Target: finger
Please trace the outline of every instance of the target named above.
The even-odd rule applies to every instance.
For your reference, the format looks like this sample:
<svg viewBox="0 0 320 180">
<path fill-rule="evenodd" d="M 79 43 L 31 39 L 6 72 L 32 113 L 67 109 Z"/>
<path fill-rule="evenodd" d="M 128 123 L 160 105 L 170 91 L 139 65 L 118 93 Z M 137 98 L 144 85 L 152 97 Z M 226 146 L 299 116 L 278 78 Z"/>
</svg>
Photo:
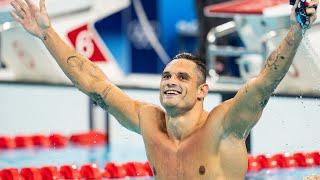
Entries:
<svg viewBox="0 0 320 180">
<path fill-rule="evenodd" d="M 293 7 L 294 9 L 297 8 L 300 1 L 301 0 L 296 0 L 294 6 Z"/>
<path fill-rule="evenodd" d="M 317 17 L 318 16 L 314 15 L 310 17 L 310 21 L 313 22 L 315 22 L 317 18 Z"/>
<path fill-rule="evenodd" d="M 17 12 L 13 12 L 12 10 L 11 15 L 15 20 L 21 24 L 23 23 L 22 19 L 15 13 Z"/>
<path fill-rule="evenodd" d="M 30 15 L 30 12 L 28 7 L 26 3 L 22 0 L 16 0 L 16 1 L 19 5 L 20 6 L 22 11 L 24 12 L 27 17 Z"/>
<path fill-rule="evenodd" d="M 47 12 L 45 4 L 45 0 L 40 0 L 40 4 L 39 5 L 40 7 L 40 11 L 43 12 Z"/>
<path fill-rule="evenodd" d="M 38 10 L 38 8 L 35 3 L 31 0 L 25 0 L 27 4 L 33 12 L 34 12 Z"/>
<path fill-rule="evenodd" d="M 24 16 L 20 14 L 20 13 L 15 10 L 13 11 L 20 19 L 24 19 Z"/>
<path fill-rule="evenodd" d="M 25 14 L 26 16 L 25 11 L 23 11 L 21 7 L 16 3 L 18 2 L 13 1 L 9 4 L 11 4 L 15 11 L 16 15 L 17 15 L 21 18 L 24 19 Z"/>
<path fill-rule="evenodd" d="M 307 8 L 306 11 L 307 15 L 312 15 L 316 13 L 316 12 L 315 8 Z"/>
<path fill-rule="evenodd" d="M 319 5 L 318 4 L 317 2 L 310 2 L 307 7 L 311 8 L 311 7 L 315 8 Z"/>
<path fill-rule="evenodd" d="M 314 3 L 318 4 L 319 2 L 319 0 L 308 0 L 310 1 L 307 0 L 307 3 Z"/>
</svg>

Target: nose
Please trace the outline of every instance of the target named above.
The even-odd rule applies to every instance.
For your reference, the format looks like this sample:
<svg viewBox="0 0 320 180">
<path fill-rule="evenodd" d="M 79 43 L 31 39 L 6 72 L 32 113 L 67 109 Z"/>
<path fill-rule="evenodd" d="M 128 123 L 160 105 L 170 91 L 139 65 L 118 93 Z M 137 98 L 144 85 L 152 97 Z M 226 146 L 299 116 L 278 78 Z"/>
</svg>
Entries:
<svg viewBox="0 0 320 180">
<path fill-rule="evenodd" d="M 174 82 L 169 82 L 167 85 L 169 88 L 176 87 L 178 85 Z"/>
<path fill-rule="evenodd" d="M 169 87 L 173 87 L 177 86 L 177 80 L 175 78 L 171 78 L 171 79 L 167 81 L 166 85 Z"/>
</svg>

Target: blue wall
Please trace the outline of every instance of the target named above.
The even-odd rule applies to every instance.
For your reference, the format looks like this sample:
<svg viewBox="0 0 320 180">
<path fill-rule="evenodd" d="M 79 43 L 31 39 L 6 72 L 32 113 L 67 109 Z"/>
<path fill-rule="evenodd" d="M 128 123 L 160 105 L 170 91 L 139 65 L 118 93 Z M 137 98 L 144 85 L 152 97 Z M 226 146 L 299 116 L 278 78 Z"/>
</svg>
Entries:
<svg viewBox="0 0 320 180">
<path fill-rule="evenodd" d="M 138 21 L 132 3 L 130 6 L 95 23 L 95 27 L 109 49 L 118 63 L 126 73 L 158 73 L 162 72 L 164 65 L 148 42 Z M 180 21 L 190 21 L 195 20 L 195 7 L 194 0 L 183 0 L 183 4 L 181 0 L 141 0 L 142 4 L 147 16 L 163 47 L 171 58 L 180 51 L 179 46 L 179 37 L 176 30 L 176 24 Z M 189 41 L 190 44 L 195 42 Z"/>
</svg>

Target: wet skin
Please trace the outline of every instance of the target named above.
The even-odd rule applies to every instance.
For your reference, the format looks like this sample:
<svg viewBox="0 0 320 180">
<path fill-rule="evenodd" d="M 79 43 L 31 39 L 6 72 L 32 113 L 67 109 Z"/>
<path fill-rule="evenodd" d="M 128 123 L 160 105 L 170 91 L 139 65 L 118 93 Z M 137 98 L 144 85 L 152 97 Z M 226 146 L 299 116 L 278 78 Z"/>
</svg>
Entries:
<svg viewBox="0 0 320 180">
<path fill-rule="evenodd" d="M 143 137 L 149 162 L 154 172 L 156 179 L 243 179 L 245 175 L 247 166 L 247 153 L 244 139 L 229 133 L 227 134 L 223 126 L 224 121 L 230 105 L 227 101 L 218 106 L 209 113 L 204 111 L 202 107 L 203 99 L 207 92 L 201 92 L 198 72 L 194 63 L 187 60 L 172 61 L 164 70 L 160 86 L 160 99 L 162 106 L 167 110 L 165 111 L 155 105 L 145 105 L 139 110 L 140 133 Z M 189 111 L 195 114 L 199 114 L 199 116 L 188 115 Z"/>
<path fill-rule="evenodd" d="M 148 159 L 157 179 L 169 180 L 174 179 L 184 180 L 195 179 L 244 179 L 247 165 L 247 155 L 245 145 L 245 140 L 249 132 L 257 122 L 272 93 L 287 73 L 302 38 L 302 29 L 295 21 L 295 6 L 291 12 L 292 24 L 288 33 L 277 49 L 272 52 L 266 61 L 265 65 L 259 75 L 246 83 L 233 98 L 220 104 L 209 112 L 203 111 L 203 100 L 208 92 L 208 87 L 201 80 L 193 62 L 183 59 L 171 61 L 165 68 L 160 85 L 160 101 L 165 111 L 159 107 L 138 101 L 131 98 L 109 80 L 102 70 L 95 64 L 77 52 L 63 41 L 51 26 L 44 0 L 40 0 L 38 8 L 31 0 L 15 0 L 10 3 L 14 9 L 12 16 L 31 34 L 41 39 L 47 48 L 61 68 L 74 84 L 78 88 L 97 102 L 102 108 L 110 113 L 126 128 L 142 135 L 144 140 Z M 306 10 L 312 24 L 316 19 L 316 7 L 319 0 L 312 0 Z"/>
<path fill-rule="evenodd" d="M 221 124 L 225 115 L 228 104 L 227 102 L 215 108 L 207 117 L 203 126 L 197 129 L 186 138 L 177 144 L 169 137 L 165 127 L 165 113 L 159 108 L 155 106 L 146 106 L 141 109 L 140 123 L 141 133 L 143 137 L 149 162 L 154 172 L 156 179 L 165 179 L 163 180 L 177 179 L 244 179 L 247 168 L 247 153 L 244 140 L 232 135 L 225 136 Z"/>
</svg>

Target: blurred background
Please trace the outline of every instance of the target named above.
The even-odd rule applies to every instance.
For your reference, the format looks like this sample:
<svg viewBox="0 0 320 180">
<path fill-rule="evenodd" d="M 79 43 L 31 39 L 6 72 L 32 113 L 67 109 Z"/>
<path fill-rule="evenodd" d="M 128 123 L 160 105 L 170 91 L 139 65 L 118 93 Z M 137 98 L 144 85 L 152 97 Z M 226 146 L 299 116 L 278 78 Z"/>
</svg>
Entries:
<svg viewBox="0 0 320 180">
<path fill-rule="evenodd" d="M 267 57 L 281 42 L 289 28 L 291 7 L 287 0 L 234 0 L 230 1 L 214 0 L 107 0 L 46 0 L 47 8 L 54 28 L 67 43 L 95 63 L 108 75 L 109 79 L 121 88 L 133 98 L 159 105 L 159 91 L 160 74 L 167 63 L 179 52 L 189 52 L 201 57 L 206 64 L 208 71 L 207 81 L 210 86 L 210 92 L 205 102 L 205 109 L 209 111 L 223 101 L 233 97 L 239 88 L 248 80 L 258 75 Z M 133 161 L 146 161 L 144 146 L 140 136 L 121 127 L 112 116 L 105 112 L 86 96 L 76 89 L 62 72 L 40 40 L 28 34 L 21 26 L 14 22 L 9 13 L 12 9 L 9 4 L 11 0 L 0 0 L 0 169 L 9 167 L 42 166 L 52 162 L 55 166 L 67 163 L 80 165 L 87 162 L 97 163 L 101 166 L 110 161 L 122 162 Z M 319 48 L 320 30 L 319 21 L 316 21 L 312 28 L 307 31 L 288 73 L 271 98 L 260 120 L 251 132 L 247 142 L 248 153 L 252 155 L 305 152 L 316 152 L 320 149 L 319 118 L 320 100 L 320 55 Z M 48 136 L 57 133 L 70 137 L 80 132 L 88 132 L 92 130 L 102 132 L 107 137 L 102 146 L 71 146 L 67 148 L 53 150 L 25 149 L 23 144 L 18 149 L 16 137 L 27 137 L 37 134 Z M 17 145 L 8 146 L 9 139 Z"/>
</svg>

